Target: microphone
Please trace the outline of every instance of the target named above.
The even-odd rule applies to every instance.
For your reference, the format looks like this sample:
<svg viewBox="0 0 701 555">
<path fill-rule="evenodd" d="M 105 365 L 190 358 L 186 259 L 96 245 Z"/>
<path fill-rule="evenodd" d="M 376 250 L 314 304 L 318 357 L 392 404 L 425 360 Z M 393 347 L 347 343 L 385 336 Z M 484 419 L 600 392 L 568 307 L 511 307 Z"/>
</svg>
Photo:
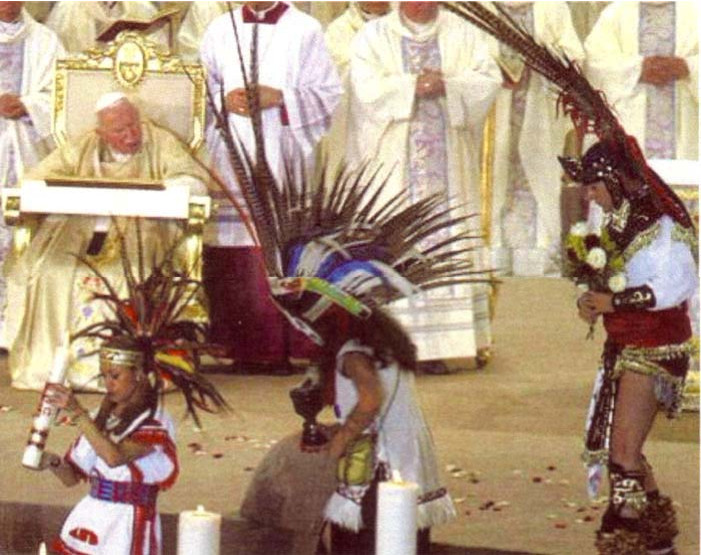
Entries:
<svg viewBox="0 0 701 555">
<path fill-rule="evenodd" d="M 110 222 L 109 218 L 104 216 L 99 216 L 97 219 L 92 237 L 85 253 L 90 256 L 94 256 L 100 253 L 104 245 L 109 228 Z"/>
<path fill-rule="evenodd" d="M 94 256 L 100 253 L 105 241 L 108 232 L 100 231 L 95 231 L 87 248 L 87 255 Z"/>
</svg>

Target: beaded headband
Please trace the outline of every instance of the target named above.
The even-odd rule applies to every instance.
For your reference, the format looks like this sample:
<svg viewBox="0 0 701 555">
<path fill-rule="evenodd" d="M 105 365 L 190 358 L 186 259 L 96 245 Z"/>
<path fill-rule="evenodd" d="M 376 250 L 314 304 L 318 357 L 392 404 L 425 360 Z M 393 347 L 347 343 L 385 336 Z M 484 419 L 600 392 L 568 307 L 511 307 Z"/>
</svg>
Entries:
<svg viewBox="0 0 701 555">
<path fill-rule="evenodd" d="M 142 366 L 144 362 L 144 355 L 141 351 L 128 350 L 111 347 L 101 347 L 99 356 L 101 361 L 119 365 Z"/>
</svg>

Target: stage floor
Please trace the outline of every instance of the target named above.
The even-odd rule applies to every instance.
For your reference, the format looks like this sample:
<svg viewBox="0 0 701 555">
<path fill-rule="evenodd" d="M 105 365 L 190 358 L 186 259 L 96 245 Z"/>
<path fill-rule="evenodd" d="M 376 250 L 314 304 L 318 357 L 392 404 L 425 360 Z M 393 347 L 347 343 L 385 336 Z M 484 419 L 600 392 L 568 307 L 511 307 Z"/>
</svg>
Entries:
<svg viewBox="0 0 701 555">
<path fill-rule="evenodd" d="M 585 473 L 579 459 L 584 419 L 604 332 L 599 326 L 594 341 L 586 341 L 587 326 L 576 319 L 574 287 L 565 280 L 510 278 L 501 285 L 494 324 L 494 355 L 484 369 L 442 376 L 424 375 L 417 380 L 421 401 L 433 432 L 447 485 L 456 501 L 460 516 L 455 522 L 432 530 L 440 553 L 542 553 L 563 555 L 595 553 L 592 540 L 602 508 L 586 499 Z M 215 374 L 211 376 L 236 411 L 227 417 L 204 416 L 205 431 L 197 432 L 189 421 L 180 422 L 177 435 L 182 475 L 173 489 L 161 495 L 158 502 L 168 536 L 166 554 L 173 553 L 175 514 L 200 504 L 225 516 L 230 527 L 222 542 L 222 555 L 261 552 L 246 542 L 271 545 L 278 541 L 281 554 L 288 539 L 283 532 L 247 527 L 236 514 L 254 469 L 274 442 L 299 429 L 300 423 L 290 404 L 287 391 L 299 381 L 299 376 L 275 377 Z M 26 471 L 19 463 L 38 393 L 11 390 L 3 358 L 0 368 L 0 451 L 3 464 L 0 483 L 0 554 L 30 552 L 16 547 L 23 529 L 31 530 L 32 515 L 47 514 L 45 526 L 59 527 L 63 513 L 86 493 L 83 486 L 65 490 L 50 473 Z M 699 554 L 699 433 L 697 413 L 686 413 L 676 422 L 659 417 L 645 453 L 655 468 L 661 488 L 677 501 L 681 532 L 677 544 L 680 555 Z M 49 438 L 49 448 L 62 453 L 77 433 L 72 426 L 54 427 Z M 182 405 L 175 395 L 166 396 L 167 407 L 176 419 L 182 415 Z M 95 405 L 98 395 L 83 395 L 87 405 Z"/>
</svg>

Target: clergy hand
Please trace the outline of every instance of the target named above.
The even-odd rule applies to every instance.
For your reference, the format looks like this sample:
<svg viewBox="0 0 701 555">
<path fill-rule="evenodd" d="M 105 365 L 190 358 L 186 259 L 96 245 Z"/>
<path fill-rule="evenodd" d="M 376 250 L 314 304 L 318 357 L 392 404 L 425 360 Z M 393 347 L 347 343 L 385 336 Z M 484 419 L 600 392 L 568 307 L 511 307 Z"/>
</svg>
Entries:
<svg viewBox="0 0 701 555">
<path fill-rule="evenodd" d="M 18 119 L 28 114 L 27 113 L 26 109 L 19 96 L 7 93 L 0 95 L 0 117 L 11 119 Z"/>
<path fill-rule="evenodd" d="M 240 88 L 227 92 L 225 99 L 225 106 L 227 111 L 242 116 L 249 117 L 249 112 L 245 89 Z"/>
<path fill-rule="evenodd" d="M 282 92 L 278 89 L 264 85 L 258 85 L 259 92 L 259 96 L 261 108 L 265 109 L 283 106 L 284 101 Z"/>
<path fill-rule="evenodd" d="M 225 102 L 227 111 L 245 117 L 250 117 L 250 110 L 245 88 L 236 88 L 226 94 Z M 283 96 L 280 90 L 264 85 L 259 85 L 258 88 L 260 108 L 263 110 L 283 105 Z"/>
<path fill-rule="evenodd" d="M 415 93 L 416 97 L 421 98 L 433 98 L 443 96 L 445 96 L 445 84 L 444 84 L 442 72 L 437 70 L 423 69 L 421 73 L 417 77 Z"/>
<path fill-rule="evenodd" d="M 663 57 L 663 62 L 668 80 L 673 81 L 683 79 L 689 76 L 689 69 L 685 59 L 679 57 L 672 56 L 668 57 Z"/>
<path fill-rule="evenodd" d="M 690 74 L 685 59 L 671 56 L 651 56 L 644 59 L 640 79 L 641 82 L 651 84 L 657 86 L 661 86 L 673 81 L 685 78 Z"/>
</svg>

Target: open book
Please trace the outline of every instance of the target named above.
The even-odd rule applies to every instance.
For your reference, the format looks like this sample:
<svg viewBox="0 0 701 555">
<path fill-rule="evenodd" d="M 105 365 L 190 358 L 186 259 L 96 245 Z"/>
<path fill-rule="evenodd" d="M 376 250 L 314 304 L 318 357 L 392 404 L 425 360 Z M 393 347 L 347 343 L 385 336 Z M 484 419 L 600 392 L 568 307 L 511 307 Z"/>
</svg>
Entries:
<svg viewBox="0 0 701 555">
<path fill-rule="evenodd" d="M 173 19 L 179 14 L 182 8 L 176 7 L 164 9 L 159 11 L 150 19 L 118 19 L 107 24 L 104 28 L 99 31 L 97 40 L 103 42 L 108 42 L 114 40 L 119 33 L 123 31 L 140 31 L 146 34 L 150 34 L 158 30 L 165 25 L 171 23 Z"/>
</svg>

